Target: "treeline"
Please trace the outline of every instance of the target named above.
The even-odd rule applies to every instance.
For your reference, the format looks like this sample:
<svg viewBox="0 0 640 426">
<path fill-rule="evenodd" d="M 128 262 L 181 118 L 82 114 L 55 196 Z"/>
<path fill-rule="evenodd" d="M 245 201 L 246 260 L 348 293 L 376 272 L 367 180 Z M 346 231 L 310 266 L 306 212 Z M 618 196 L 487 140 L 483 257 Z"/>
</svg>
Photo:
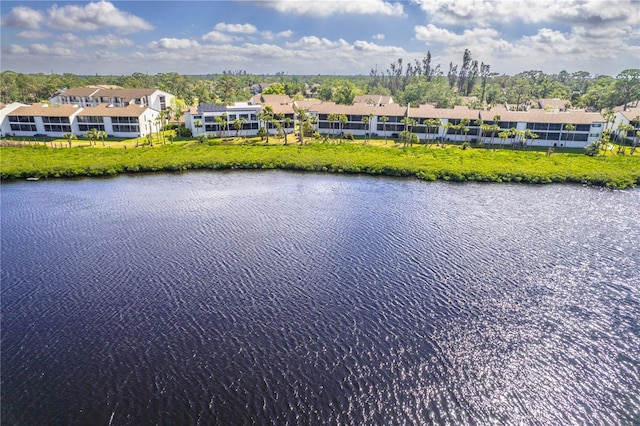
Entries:
<svg viewBox="0 0 640 426">
<path fill-rule="evenodd" d="M 433 103 L 442 108 L 465 104 L 472 108 L 507 103 L 514 109 L 524 109 L 531 99 L 550 98 L 566 99 L 569 106 L 599 111 L 636 101 L 640 98 L 640 69 L 625 70 L 614 77 L 603 75 L 595 76 L 586 71 L 569 72 L 563 71 L 557 74 L 547 74 L 538 70 L 524 71 L 513 76 L 491 73 L 491 65 L 473 58 L 468 48 L 464 53 L 460 64 L 449 63 L 446 74 L 440 64 L 433 64 L 430 52 L 423 58 L 412 62 L 399 59 L 384 70 L 372 69 L 368 76 L 294 76 L 281 73 L 274 75 L 254 75 L 242 70 L 225 70 L 220 74 L 198 75 L 183 75 L 171 72 L 152 75 L 141 73 L 119 76 L 83 76 L 69 73 L 61 74 L 27 74 L 5 71 L 0 74 L 0 103 L 19 102 L 30 103 L 46 101 L 59 89 L 92 85 L 115 85 L 125 88 L 144 88 L 155 87 L 173 94 L 190 106 L 200 103 L 227 104 L 238 101 L 247 101 L 252 94 L 252 86 L 260 84 L 267 89 L 262 93 L 285 94 L 295 99 L 313 97 L 349 105 L 357 94 L 392 95 L 396 103 L 415 105 L 425 103 Z"/>
</svg>

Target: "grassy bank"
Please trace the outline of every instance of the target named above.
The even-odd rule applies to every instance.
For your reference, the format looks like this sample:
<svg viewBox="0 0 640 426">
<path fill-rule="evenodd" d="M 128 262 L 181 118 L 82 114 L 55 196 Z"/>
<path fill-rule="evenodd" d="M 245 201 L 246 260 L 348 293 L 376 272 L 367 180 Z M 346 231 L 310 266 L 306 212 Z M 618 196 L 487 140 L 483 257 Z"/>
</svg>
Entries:
<svg viewBox="0 0 640 426">
<path fill-rule="evenodd" d="M 345 173 L 362 173 L 395 176 L 412 176 L 427 180 L 542 183 L 563 182 L 583 183 L 614 188 L 626 188 L 640 184 L 640 156 L 620 156 L 590 157 L 580 154 L 555 154 L 549 157 L 540 152 L 526 151 L 471 149 L 464 150 L 453 147 L 433 149 L 422 146 L 401 149 L 358 145 L 337 145 L 318 143 L 304 146 L 258 145 L 253 146 L 241 145 L 173 144 L 151 148 L 121 149 L 108 147 L 99 149 L 89 148 L 55 149 L 38 146 L 18 148 L 0 147 L 0 176 L 1 180 L 86 176 L 103 176 L 124 173 L 159 171 L 178 171 L 194 169 L 283 169 Z"/>
</svg>

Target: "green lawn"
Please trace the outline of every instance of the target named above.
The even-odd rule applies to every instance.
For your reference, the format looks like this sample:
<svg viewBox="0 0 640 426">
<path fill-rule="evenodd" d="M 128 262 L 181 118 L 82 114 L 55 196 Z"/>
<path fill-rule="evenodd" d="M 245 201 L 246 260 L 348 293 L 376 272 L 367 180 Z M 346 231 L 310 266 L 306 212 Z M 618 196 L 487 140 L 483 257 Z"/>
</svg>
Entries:
<svg viewBox="0 0 640 426">
<path fill-rule="evenodd" d="M 640 156 L 616 155 L 590 157 L 583 154 L 559 153 L 547 156 L 543 152 L 529 151 L 470 149 L 463 150 L 459 147 L 433 148 L 422 146 L 400 148 L 390 142 L 388 147 L 354 144 L 330 144 L 316 143 L 302 146 L 263 145 L 251 139 L 247 145 L 201 144 L 191 142 L 123 149 L 122 147 L 53 149 L 42 146 L 0 147 L 0 179 L 7 180 L 34 177 L 44 178 L 86 176 L 98 176 L 151 171 L 177 171 L 193 169 L 284 169 L 343 173 L 360 173 L 395 176 L 411 176 L 427 180 L 545 183 L 560 182 L 584 183 L 613 188 L 626 188 L 640 184 Z"/>
</svg>

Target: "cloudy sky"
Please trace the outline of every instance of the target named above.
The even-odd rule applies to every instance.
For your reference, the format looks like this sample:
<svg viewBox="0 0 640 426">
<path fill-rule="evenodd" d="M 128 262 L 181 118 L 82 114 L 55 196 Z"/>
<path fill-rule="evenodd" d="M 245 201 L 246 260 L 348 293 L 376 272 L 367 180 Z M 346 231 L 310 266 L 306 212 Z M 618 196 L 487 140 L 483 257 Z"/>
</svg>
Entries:
<svg viewBox="0 0 640 426">
<path fill-rule="evenodd" d="M 394 60 L 413 61 L 431 51 L 434 64 L 441 64 L 445 74 L 450 62 L 460 63 L 465 48 L 470 49 L 473 59 L 490 64 L 492 73 L 513 74 L 528 70 L 541 70 L 547 73 L 586 71 L 614 76 L 626 68 L 640 68 L 640 0 L 304 0 L 124 1 L 70 2 L 1 0 L 0 4 L 1 26 L 1 69 L 29 73 L 121 74 L 172 72 L 191 74 L 219 73 L 225 70 L 245 70 L 250 73 L 325 74 L 366 74 L 375 67 L 384 72 Z"/>
</svg>

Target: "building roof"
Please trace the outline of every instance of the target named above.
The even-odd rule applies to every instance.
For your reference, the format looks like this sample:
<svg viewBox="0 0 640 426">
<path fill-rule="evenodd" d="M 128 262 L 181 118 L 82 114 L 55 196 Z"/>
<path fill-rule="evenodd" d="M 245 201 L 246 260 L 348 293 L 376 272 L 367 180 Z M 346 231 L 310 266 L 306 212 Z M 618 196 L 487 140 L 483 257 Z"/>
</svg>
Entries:
<svg viewBox="0 0 640 426">
<path fill-rule="evenodd" d="M 218 105 L 206 103 L 202 103 L 204 104 L 199 104 L 196 109 L 197 113 L 202 114 L 202 113 L 213 112 L 226 112 L 227 110 L 227 106 L 223 105 Z"/>
<path fill-rule="evenodd" d="M 8 114 L 8 116 L 25 116 L 58 117 L 69 117 L 80 111 L 82 109 L 72 105 L 49 106 L 46 104 L 34 104 L 29 106 L 22 106 L 17 108 Z"/>
<path fill-rule="evenodd" d="M 143 88 L 137 89 L 102 89 L 97 92 L 93 97 L 99 97 L 120 98 L 126 101 L 143 98 L 151 95 L 159 89 L 155 89 Z"/>
<path fill-rule="evenodd" d="M 613 110 L 616 112 L 618 112 L 624 116 L 627 120 L 632 121 L 637 117 L 640 117 L 640 106 L 635 106 L 637 107 L 627 107 L 626 111 L 625 112 L 624 107 L 618 107 Z"/>
<path fill-rule="evenodd" d="M 100 90 L 99 88 L 95 87 L 77 87 L 75 88 L 71 88 L 58 94 L 58 95 L 62 96 L 79 97 L 89 97 Z"/>
<path fill-rule="evenodd" d="M 363 95 L 358 95 L 354 97 L 353 104 L 361 104 L 374 105 L 378 106 L 387 105 L 393 103 L 391 96 L 384 95 L 368 94 Z"/>
<path fill-rule="evenodd" d="M 293 108 L 293 104 L 269 104 L 272 108 L 274 114 L 294 114 L 295 112 Z"/>
<path fill-rule="evenodd" d="M 569 123 L 576 124 L 590 124 L 594 122 L 606 122 L 601 114 L 596 112 L 588 112 L 577 110 L 549 112 L 539 109 L 532 109 L 528 111 L 508 111 L 503 107 L 495 107 L 490 111 L 481 111 L 481 118 L 486 121 L 493 121 L 494 115 L 501 115 L 500 121 L 538 123 L 556 123 L 565 124 Z"/>
<path fill-rule="evenodd" d="M 456 106 L 452 109 L 448 108 L 437 108 L 431 104 L 423 104 L 416 108 L 409 108 L 408 115 L 409 117 L 418 118 L 427 118 L 450 119 L 462 119 L 466 118 L 473 121 L 480 118 L 480 110 L 469 109 L 467 106 Z"/>
<path fill-rule="evenodd" d="M 264 103 L 272 106 L 276 104 L 280 104 L 280 105 L 292 103 L 292 99 L 287 95 L 267 94 L 256 94 L 252 99 L 252 103 L 257 104 Z"/>
<path fill-rule="evenodd" d="M 58 94 L 59 96 L 72 97 L 91 97 L 96 98 L 100 97 L 119 98 L 128 101 L 135 99 L 139 99 L 153 94 L 160 89 L 152 88 L 134 88 L 124 89 L 117 86 L 89 86 L 87 87 L 80 87 L 72 88 Z"/>
<path fill-rule="evenodd" d="M 565 109 L 566 105 L 570 105 L 572 103 L 568 99 L 550 98 L 537 99 L 538 104 L 541 109 L 561 110 Z"/>
<path fill-rule="evenodd" d="M 77 115 L 82 116 L 94 116 L 127 117 L 138 117 L 150 109 L 139 105 L 128 105 L 123 107 L 111 106 L 104 104 L 96 106 L 83 108 L 81 112 Z"/>
<path fill-rule="evenodd" d="M 322 103 L 310 105 L 308 109 L 310 111 L 319 114 L 333 114 L 331 113 L 350 115 L 370 115 L 403 116 L 406 112 L 406 107 L 402 107 L 396 104 L 392 104 L 385 106 L 371 106 L 364 103 L 360 103 L 352 105 L 337 104 L 333 102 L 322 102 Z"/>
</svg>

